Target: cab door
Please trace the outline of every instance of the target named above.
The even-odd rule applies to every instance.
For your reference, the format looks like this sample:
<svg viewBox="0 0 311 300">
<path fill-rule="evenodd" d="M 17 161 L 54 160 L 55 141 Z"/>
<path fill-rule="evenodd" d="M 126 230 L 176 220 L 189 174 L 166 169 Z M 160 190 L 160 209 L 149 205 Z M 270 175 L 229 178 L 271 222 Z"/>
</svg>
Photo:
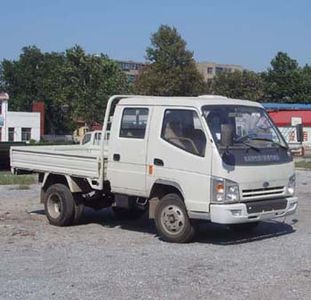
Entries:
<svg viewBox="0 0 311 300">
<path fill-rule="evenodd" d="M 148 163 L 152 167 L 153 173 L 147 175 L 147 186 L 150 191 L 155 183 L 173 186 L 181 192 L 184 198 L 187 209 L 192 211 L 203 212 L 209 212 L 210 187 L 212 154 L 210 140 L 207 138 L 205 125 L 199 112 L 195 108 L 187 107 L 177 107 L 158 107 L 154 108 L 154 115 L 150 139 L 148 146 Z"/>
<path fill-rule="evenodd" d="M 146 157 L 148 137 L 149 126 L 152 109 L 150 107 L 136 106 L 117 106 L 114 115 L 115 120 L 112 125 L 108 150 L 108 158 L 107 177 L 111 185 L 112 192 L 117 193 L 141 196 L 145 196 L 146 192 L 146 173 L 147 169 L 146 164 Z"/>
</svg>

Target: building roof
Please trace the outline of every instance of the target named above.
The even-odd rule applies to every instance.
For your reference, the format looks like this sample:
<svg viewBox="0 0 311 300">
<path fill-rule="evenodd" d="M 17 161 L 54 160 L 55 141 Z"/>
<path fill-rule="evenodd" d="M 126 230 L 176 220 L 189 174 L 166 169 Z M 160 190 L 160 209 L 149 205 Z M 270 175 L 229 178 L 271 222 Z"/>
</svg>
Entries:
<svg viewBox="0 0 311 300">
<path fill-rule="evenodd" d="M 169 97 L 163 96 L 159 97 L 151 96 L 135 96 L 121 99 L 118 105 L 124 105 L 157 106 L 181 106 L 196 107 L 200 108 L 204 105 L 238 105 L 249 106 L 262 107 L 261 103 L 246 100 L 234 99 L 229 98 L 221 96 L 213 95 L 203 95 L 198 97 Z"/>
<path fill-rule="evenodd" d="M 311 110 L 311 104 L 297 103 L 262 103 L 262 104 L 266 110 Z"/>
<path fill-rule="evenodd" d="M 197 65 L 208 65 L 219 66 L 226 67 L 237 68 L 242 70 L 244 68 L 241 65 L 233 64 L 220 63 L 209 61 L 202 61 L 200 62 L 196 62 Z"/>
<path fill-rule="evenodd" d="M 117 59 L 116 61 L 115 59 L 115 62 L 119 63 L 123 63 L 136 64 L 144 65 L 148 64 L 145 62 L 141 62 L 130 60 L 121 60 Z"/>
</svg>

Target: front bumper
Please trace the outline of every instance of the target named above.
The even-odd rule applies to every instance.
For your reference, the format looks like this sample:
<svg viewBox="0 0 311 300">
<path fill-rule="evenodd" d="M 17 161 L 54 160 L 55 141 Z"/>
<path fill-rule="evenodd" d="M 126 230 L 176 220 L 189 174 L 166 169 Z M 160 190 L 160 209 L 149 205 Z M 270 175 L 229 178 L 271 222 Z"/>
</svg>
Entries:
<svg viewBox="0 0 311 300">
<path fill-rule="evenodd" d="M 252 213 L 248 212 L 247 203 L 225 204 L 210 204 L 210 218 L 211 222 L 222 224 L 232 224 L 253 222 L 258 221 L 272 219 L 286 216 L 294 214 L 297 208 L 297 197 L 284 198 L 287 202 L 286 207 L 282 209 L 273 209 L 267 211 L 263 210 L 259 212 Z"/>
</svg>

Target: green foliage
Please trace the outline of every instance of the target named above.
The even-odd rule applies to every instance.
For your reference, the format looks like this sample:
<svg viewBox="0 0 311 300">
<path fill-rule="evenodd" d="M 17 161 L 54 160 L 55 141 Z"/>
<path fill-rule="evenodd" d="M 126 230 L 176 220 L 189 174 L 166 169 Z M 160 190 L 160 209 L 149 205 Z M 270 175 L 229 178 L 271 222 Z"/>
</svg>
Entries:
<svg viewBox="0 0 311 300">
<path fill-rule="evenodd" d="M 0 89 L 9 93 L 10 97 L 9 105 L 11 110 L 24 111 L 30 111 L 33 101 L 44 101 L 46 109 L 46 124 L 47 132 L 59 134 L 71 133 L 75 126 L 77 120 L 82 120 L 88 124 L 103 121 L 106 104 L 109 96 L 113 94 L 125 94 L 133 91 L 139 94 L 171 96 L 194 96 L 205 93 L 223 95 L 234 98 L 276 102 L 298 102 L 311 103 L 311 67 L 307 65 L 302 67 L 285 53 L 280 52 L 271 60 L 271 66 L 266 72 L 258 73 L 248 71 L 229 73 L 220 73 L 212 80 L 206 84 L 198 71 L 191 51 L 187 50 L 187 45 L 175 28 L 163 25 L 151 37 L 151 47 L 147 47 L 146 54 L 149 63 L 141 72 L 134 86 L 129 85 L 125 74 L 120 70 L 118 65 L 103 54 L 97 55 L 86 54 L 84 50 L 79 46 L 68 49 L 63 53 L 43 53 L 35 46 L 24 47 L 18 60 L 3 60 L 0 64 Z"/>
<path fill-rule="evenodd" d="M 37 176 L 35 175 L 14 175 L 8 172 L 0 172 L 0 185 L 28 185 L 33 184 L 37 182 Z"/>
<path fill-rule="evenodd" d="M 3 84 L 6 90 L 14 101 L 10 101 L 10 108 L 17 110 L 29 110 L 32 102 L 38 93 L 38 89 L 40 85 L 40 66 L 43 60 L 43 55 L 37 47 L 33 46 L 22 48 L 22 53 L 20 57 L 19 61 L 14 61 L 4 60 L 2 63 L 2 69 L 1 78 L 4 84 Z"/>
<path fill-rule="evenodd" d="M 304 66 L 301 71 L 302 77 L 299 88 L 298 98 L 298 102 L 302 102 L 311 103 L 311 67 L 308 65 Z"/>
<path fill-rule="evenodd" d="M 93 55 L 86 55 L 81 47 L 77 46 L 66 51 L 67 62 L 65 71 L 66 85 L 68 87 L 66 90 L 66 97 L 68 100 L 69 110 L 71 113 L 71 117 L 76 120 L 81 119 L 90 124 L 93 121 L 102 122 L 107 101 L 109 96 L 113 94 L 119 94 L 126 93 L 128 88 L 127 80 L 125 75 L 119 68 L 117 64 L 104 55 L 97 56 Z"/>
<path fill-rule="evenodd" d="M 197 71 L 195 62 L 193 58 L 193 53 L 186 49 L 186 43 L 182 38 L 175 28 L 163 25 L 161 25 L 158 31 L 152 35 L 151 40 L 152 47 L 148 47 L 146 51 L 147 58 L 150 63 L 142 71 L 135 84 L 135 89 L 137 93 L 149 95 L 183 96 L 197 95 L 203 92 L 204 88 L 203 76 Z"/>
<path fill-rule="evenodd" d="M 227 72 L 217 74 L 213 81 L 211 81 L 207 91 L 214 94 L 226 96 L 232 98 L 241 99 L 245 99 L 257 101 L 262 100 L 264 95 L 263 86 L 263 81 L 260 75 L 254 72 L 248 71 L 238 72 L 240 71 L 236 71 L 231 73 Z"/>
<path fill-rule="evenodd" d="M 234 98 L 247 99 L 263 102 L 284 102 L 293 103 L 297 102 L 306 103 L 311 102 L 311 67 L 307 65 L 301 69 L 296 60 L 292 59 L 285 53 L 280 52 L 271 60 L 271 67 L 266 72 L 258 73 L 248 71 L 229 73 L 220 73 L 216 75 L 214 79 L 208 82 L 207 89 L 207 93 L 222 95 Z"/>
<path fill-rule="evenodd" d="M 64 53 L 43 53 L 35 46 L 23 48 L 19 59 L 15 61 L 4 60 L 1 64 L 0 73 L 0 88 L 8 92 L 10 96 L 9 104 L 11 109 L 19 111 L 30 111 L 33 101 L 44 101 L 46 108 L 46 124 L 48 132 L 62 134 L 70 132 L 74 129 L 76 120 L 82 120 L 88 124 L 95 121 L 100 122 L 103 120 L 106 103 L 110 95 L 118 93 L 126 93 L 128 88 L 126 77 L 124 73 L 120 70 L 117 64 L 104 55 L 97 56 L 86 54 L 82 48 L 78 46 L 69 49 Z"/>
<path fill-rule="evenodd" d="M 266 73 L 263 73 L 263 78 L 265 82 L 266 99 L 272 102 L 290 102 L 303 101 L 303 99 L 299 99 L 301 95 L 300 89 L 301 87 L 302 71 L 298 64 L 296 60 L 290 58 L 287 54 L 282 52 L 278 52 L 276 56 L 271 60 L 271 66 Z"/>
</svg>

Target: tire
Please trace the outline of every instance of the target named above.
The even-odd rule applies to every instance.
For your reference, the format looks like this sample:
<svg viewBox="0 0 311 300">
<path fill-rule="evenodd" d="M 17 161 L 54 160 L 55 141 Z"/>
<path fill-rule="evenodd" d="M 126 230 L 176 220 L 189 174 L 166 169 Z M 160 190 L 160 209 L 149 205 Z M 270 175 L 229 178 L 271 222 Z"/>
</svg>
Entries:
<svg viewBox="0 0 311 300">
<path fill-rule="evenodd" d="M 125 219 L 133 220 L 138 219 L 146 212 L 143 210 L 132 208 L 129 209 L 120 207 L 112 207 L 112 211 L 113 211 L 115 217 L 120 220 L 127 220 Z"/>
<path fill-rule="evenodd" d="M 75 217 L 75 204 L 73 196 L 68 187 L 62 184 L 54 184 L 47 189 L 44 202 L 45 212 L 50 224 L 57 226 L 67 226 L 72 225 Z"/>
<path fill-rule="evenodd" d="M 259 223 L 260 222 L 248 222 L 250 223 L 233 224 L 228 225 L 231 230 L 237 232 L 241 232 L 246 231 L 244 232 L 251 231 L 257 227 Z"/>
<path fill-rule="evenodd" d="M 187 214 L 185 206 L 180 196 L 172 193 L 164 196 L 160 201 L 156 208 L 155 213 L 155 223 L 158 234 L 164 241 L 176 243 L 184 243 L 189 242 L 193 239 L 195 232 L 195 228 L 191 223 Z"/>
<path fill-rule="evenodd" d="M 73 224 L 76 225 L 80 223 L 81 216 L 82 216 L 84 208 L 84 204 L 82 203 L 82 199 L 81 195 L 75 195 L 74 198 L 74 208 L 75 212 L 74 215 Z"/>
<path fill-rule="evenodd" d="M 80 223 L 80 220 L 83 213 L 84 207 L 84 205 L 82 204 L 76 204 L 75 207 L 75 211 L 74 215 L 73 224 L 77 225 L 78 224 Z"/>
</svg>

